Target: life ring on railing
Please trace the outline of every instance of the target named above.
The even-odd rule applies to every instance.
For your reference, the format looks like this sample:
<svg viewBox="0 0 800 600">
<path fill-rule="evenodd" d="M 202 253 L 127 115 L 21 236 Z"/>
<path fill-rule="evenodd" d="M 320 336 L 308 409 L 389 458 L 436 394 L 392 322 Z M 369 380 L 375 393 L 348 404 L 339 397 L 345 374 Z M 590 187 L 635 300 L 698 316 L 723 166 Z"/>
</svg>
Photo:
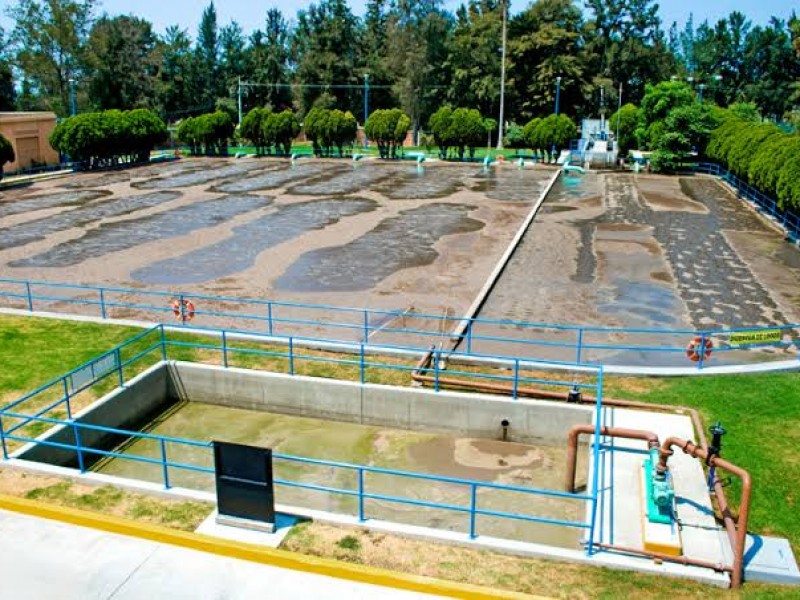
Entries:
<svg viewBox="0 0 800 600">
<path fill-rule="evenodd" d="M 709 359 L 712 354 L 714 346 L 712 340 L 708 338 L 704 338 L 697 336 L 690 341 L 686 349 L 686 356 L 693 362 L 699 362 L 702 354 L 702 359 L 705 360 Z"/>
<path fill-rule="evenodd" d="M 181 300 L 175 300 L 172 304 L 173 313 L 176 319 L 184 321 L 191 321 L 195 315 L 195 305 L 189 300 L 184 299 L 182 302 L 183 306 L 181 306 Z"/>
</svg>

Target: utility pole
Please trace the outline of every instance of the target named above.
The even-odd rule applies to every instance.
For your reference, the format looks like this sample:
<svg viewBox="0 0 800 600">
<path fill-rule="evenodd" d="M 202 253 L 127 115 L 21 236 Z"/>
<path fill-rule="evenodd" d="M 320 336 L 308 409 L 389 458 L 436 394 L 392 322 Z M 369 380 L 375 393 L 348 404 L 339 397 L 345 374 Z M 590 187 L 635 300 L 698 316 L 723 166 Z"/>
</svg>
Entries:
<svg viewBox="0 0 800 600">
<path fill-rule="evenodd" d="M 70 90 L 71 116 L 77 115 L 76 93 L 75 89 L 75 85 L 76 81 L 71 76 L 69 80 Z"/>
<path fill-rule="evenodd" d="M 706 85 L 702 83 L 698 85 L 699 91 L 699 103 L 702 104 L 703 100 L 703 91 L 705 86 Z"/>
<path fill-rule="evenodd" d="M 561 75 L 556 78 L 557 90 L 556 88 L 555 109 L 555 114 L 558 115 L 560 106 L 560 95 Z"/>
<path fill-rule="evenodd" d="M 366 148 L 368 145 L 368 141 L 366 135 L 366 122 L 368 118 L 369 114 L 369 74 L 365 72 L 364 77 L 364 114 L 363 118 L 364 136 L 364 147 Z"/>
<path fill-rule="evenodd" d="M 623 88 L 623 84 L 621 82 L 619 87 L 618 104 L 618 109 L 617 113 L 618 119 L 617 119 L 615 139 L 616 143 L 616 147 L 619 148 L 619 132 L 621 117 L 620 113 L 622 105 Z"/>
<path fill-rule="evenodd" d="M 243 115 L 242 100 L 242 85 L 241 76 L 238 79 L 238 122 L 241 127 Z"/>
<path fill-rule="evenodd" d="M 506 74 L 506 57 L 507 35 L 507 26 L 508 0 L 501 0 L 503 13 L 502 18 L 502 38 L 501 61 L 500 101 L 498 132 L 497 149 L 503 149 L 504 117 L 505 84 Z"/>
</svg>

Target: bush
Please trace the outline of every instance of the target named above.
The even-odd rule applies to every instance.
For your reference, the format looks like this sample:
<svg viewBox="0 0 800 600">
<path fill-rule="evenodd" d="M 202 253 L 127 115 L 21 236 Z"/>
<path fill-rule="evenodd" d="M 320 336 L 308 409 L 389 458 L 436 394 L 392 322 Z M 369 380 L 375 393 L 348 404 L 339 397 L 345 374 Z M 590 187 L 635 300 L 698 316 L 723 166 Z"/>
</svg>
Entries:
<svg viewBox="0 0 800 600">
<path fill-rule="evenodd" d="M 706 152 L 711 132 L 719 125 L 709 105 L 695 103 L 690 105 L 680 106 L 672 109 L 663 123 L 662 132 L 655 144 L 655 151 L 652 162 L 653 169 L 657 172 L 669 172 L 677 170 L 684 162 L 692 158 L 692 153 L 696 154 L 698 158 L 703 158 Z"/>
<path fill-rule="evenodd" d="M 333 147 L 337 148 L 339 156 L 343 155 L 343 146 L 351 146 L 357 137 L 357 121 L 351 112 L 343 112 L 339 109 L 313 108 L 306 116 L 304 123 L 306 137 L 311 140 L 315 155 L 327 157 L 333 155 Z"/>
<path fill-rule="evenodd" d="M 525 127 L 524 133 L 529 144 L 532 149 L 543 149 L 548 152 L 555 148 L 554 160 L 559 152 L 568 147 L 570 140 L 577 138 L 577 128 L 574 122 L 566 115 L 552 114 L 543 119 L 532 119 Z"/>
<path fill-rule="evenodd" d="M 459 160 L 463 160 L 465 153 L 468 149 L 470 157 L 474 157 L 476 147 L 481 146 L 485 143 L 488 135 L 496 124 L 494 120 L 487 120 L 482 117 L 479 111 L 475 109 L 442 107 L 433 114 L 429 120 L 429 126 L 436 142 L 440 149 L 441 158 L 448 158 L 450 148 L 454 149 L 458 155 Z"/>
<path fill-rule="evenodd" d="M 265 133 L 265 138 L 270 144 L 276 146 L 276 153 L 282 153 L 287 156 L 291 154 L 292 143 L 300 131 L 300 125 L 298 120 L 294 113 L 288 109 L 278 113 L 270 113 L 263 124 L 263 129 Z"/>
<path fill-rule="evenodd" d="M 639 108 L 629 102 L 612 115 L 609 121 L 609 129 L 617 136 L 617 144 L 620 155 L 626 156 L 630 150 L 634 149 L 636 144 L 636 131 L 638 126 L 639 116 Z"/>
<path fill-rule="evenodd" d="M 397 158 L 397 149 L 401 148 L 412 120 L 398 108 L 385 110 L 381 109 L 375 111 L 369 115 L 364 127 L 365 135 L 376 143 L 381 158 Z"/>
<path fill-rule="evenodd" d="M 86 113 L 65 119 L 57 125 L 50 137 L 50 144 L 57 150 L 66 154 L 82 168 L 92 169 L 114 166 L 124 163 L 143 162 L 149 160 L 149 154 L 156 145 L 167 139 L 167 128 L 163 121 L 154 113 L 146 109 L 138 109 L 126 112 L 115 110 L 93 113 Z"/>
<path fill-rule="evenodd" d="M 712 132 L 707 152 L 708 156 L 721 164 L 763 192 L 775 198 L 781 208 L 800 208 L 800 136 L 783 131 L 775 125 L 748 121 L 732 115 Z"/>
<path fill-rule="evenodd" d="M 15 154 L 11 142 L 0 133 L 0 181 L 3 177 L 3 165 L 7 163 L 15 161 Z"/>
<path fill-rule="evenodd" d="M 267 139 L 264 130 L 264 124 L 266 120 L 272 113 L 267 108 L 256 107 L 249 111 L 242 119 L 239 130 L 240 137 L 248 141 L 255 147 L 257 156 L 261 156 L 268 152 L 270 144 L 267 143 Z"/>
<path fill-rule="evenodd" d="M 200 154 L 228 156 L 228 143 L 234 132 L 235 127 L 232 119 L 227 112 L 219 111 L 185 119 L 178 128 L 178 138 L 188 145 L 192 154 Z"/>
<path fill-rule="evenodd" d="M 524 129 L 522 126 L 512 123 L 507 128 L 503 143 L 504 143 L 504 147 L 514 149 L 526 149 L 528 146 L 524 133 Z"/>
<path fill-rule="evenodd" d="M 639 123 L 636 131 L 636 135 L 640 148 L 654 149 L 658 144 L 660 138 L 666 130 L 664 124 L 666 119 L 672 110 L 679 107 L 692 105 L 696 101 L 694 92 L 691 87 L 682 82 L 674 81 L 668 81 L 654 85 L 647 85 L 645 95 L 642 100 L 639 115 Z"/>
</svg>

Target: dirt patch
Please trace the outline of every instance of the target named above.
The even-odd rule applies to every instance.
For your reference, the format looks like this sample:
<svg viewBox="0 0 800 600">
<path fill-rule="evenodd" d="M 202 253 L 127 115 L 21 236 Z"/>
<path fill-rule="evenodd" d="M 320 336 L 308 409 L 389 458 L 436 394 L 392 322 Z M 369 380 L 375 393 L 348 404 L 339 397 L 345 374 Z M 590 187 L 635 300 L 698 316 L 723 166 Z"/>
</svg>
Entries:
<svg viewBox="0 0 800 600">
<path fill-rule="evenodd" d="M 706 214 L 710 211 L 705 205 L 692 199 L 684 193 L 679 179 L 674 177 L 652 176 L 639 176 L 636 180 L 637 187 L 643 201 L 654 211 L 665 211 L 688 212 L 702 214 Z"/>
</svg>

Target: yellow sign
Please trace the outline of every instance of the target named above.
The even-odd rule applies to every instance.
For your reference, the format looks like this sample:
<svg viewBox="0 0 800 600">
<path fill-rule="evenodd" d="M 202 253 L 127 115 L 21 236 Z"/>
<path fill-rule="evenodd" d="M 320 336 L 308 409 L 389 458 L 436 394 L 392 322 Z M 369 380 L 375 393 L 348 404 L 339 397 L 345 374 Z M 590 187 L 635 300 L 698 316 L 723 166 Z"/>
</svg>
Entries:
<svg viewBox="0 0 800 600">
<path fill-rule="evenodd" d="M 730 333 L 730 345 L 744 345 L 757 344 L 776 343 L 782 341 L 782 331 L 779 329 L 769 329 L 765 330 Z"/>
</svg>

